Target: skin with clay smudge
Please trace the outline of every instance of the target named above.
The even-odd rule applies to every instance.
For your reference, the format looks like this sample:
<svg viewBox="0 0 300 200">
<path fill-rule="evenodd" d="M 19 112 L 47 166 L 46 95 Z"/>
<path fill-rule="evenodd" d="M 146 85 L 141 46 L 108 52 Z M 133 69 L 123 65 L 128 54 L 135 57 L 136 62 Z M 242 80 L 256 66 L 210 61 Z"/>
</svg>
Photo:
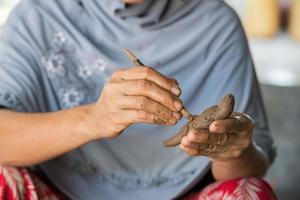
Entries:
<svg viewBox="0 0 300 200">
<path fill-rule="evenodd" d="M 209 127 L 211 123 L 217 120 L 220 120 L 225 119 L 229 117 L 233 111 L 234 107 L 234 96 L 230 94 L 226 96 L 225 96 L 221 102 L 220 101 L 219 105 L 213 106 L 207 109 L 202 113 L 199 115 L 195 115 L 193 116 L 191 121 L 190 121 L 180 129 L 179 133 L 178 133 L 169 139 L 163 142 L 166 147 L 172 147 L 180 144 L 183 137 L 187 135 L 190 130 L 208 130 Z"/>
</svg>

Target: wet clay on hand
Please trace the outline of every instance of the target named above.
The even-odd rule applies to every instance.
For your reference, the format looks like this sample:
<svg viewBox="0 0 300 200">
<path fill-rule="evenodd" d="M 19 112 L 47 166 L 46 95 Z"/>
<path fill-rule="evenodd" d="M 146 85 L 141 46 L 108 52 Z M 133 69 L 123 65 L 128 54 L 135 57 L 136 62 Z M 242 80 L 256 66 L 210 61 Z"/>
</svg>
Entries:
<svg viewBox="0 0 300 200">
<path fill-rule="evenodd" d="M 207 109 L 199 115 L 193 115 L 193 116 L 188 123 L 183 126 L 177 134 L 170 138 L 164 141 L 164 146 L 169 147 L 173 147 L 180 144 L 183 137 L 187 135 L 189 131 L 193 129 L 196 130 L 201 130 L 199 129 L 208 130 L 210 125 L 210 124 L 217 120 L 220 120 L 228 118 L 232 113 L 234 108 L 235 101 L 234 100 L 234 96 L 231 94 L 227 94 L 219 104 L 211 107 Z"/>
</svg>

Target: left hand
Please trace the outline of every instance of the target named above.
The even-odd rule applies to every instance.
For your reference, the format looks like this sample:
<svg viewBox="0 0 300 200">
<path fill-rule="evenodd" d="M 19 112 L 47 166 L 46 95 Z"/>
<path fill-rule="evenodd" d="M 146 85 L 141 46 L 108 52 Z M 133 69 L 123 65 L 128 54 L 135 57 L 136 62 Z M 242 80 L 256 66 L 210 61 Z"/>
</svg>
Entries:
<svg viewBox="0 0 300 200">
<path fill-rule="evenodd" d="M 241 113 L 233 113 L 230 118 L 223 120 L 219 120 L 215 121 L 210 125 L 209 130 L 193 130 L 189 131 L 188 135 L 182 138 L 180 148 L 188 154 L 192 156 L 205 156 L 210 158 L 214 160 L 224 162 L 239 158 L 243 153 L 246 150 L 252 145 L 252 134 L 254 125 L 252 119 L 248 115 Z"/>
</svg>

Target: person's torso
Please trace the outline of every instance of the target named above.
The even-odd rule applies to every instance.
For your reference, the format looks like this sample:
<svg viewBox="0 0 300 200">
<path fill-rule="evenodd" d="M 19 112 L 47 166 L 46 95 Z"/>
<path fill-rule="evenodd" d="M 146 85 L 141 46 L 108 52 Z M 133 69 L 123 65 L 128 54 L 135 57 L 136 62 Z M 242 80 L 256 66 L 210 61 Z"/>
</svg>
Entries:
<svg viewBox="0 0 300 200">
<path fill-rule="evenodd" d="M 177 79 L 183 92 L 181 98 L 189 110 L 196 114 L 202 111 L 206 107 L 217 102 L 222 94 L 210 94 L 214 84 L 208 84 L 216 81 L 213 73 L 212 66 L 214 61 L 210 59 L 210 51 L 214 51 L 214 43 L 219 43 L 214 37 L 216 31 L 211 28 L 213 20 L 211 13 L 223 6 L 220 2 L 207 0 L 201 1 L 178 19 L 166 20 L 164 25 L 151 29 L 130 28 L 131 21 L 119 18 L 115 20 L 107 13 L 100 10 L 98 15 L 93 15 L 91 11 L 87 11 L 84 2 L 67 0 L 69 1 L 53 1 L 49 3 L 37 3 L 32 12 L 39 26 L 32 30 L 32 37 L 37 38 L 33 47 L 39 58 L 38 62 L 45 77 L 44 81 L 49 91 L 49 104 L 43 111 L 47 112 L 70 108 L 95 102 L 101 93 L 106 81 L 116 69 L 128 67 L 132 65 L 121 49 L 128 48 L 134 51 L 146 65 L 150 66 L 167 76 Z M 112 140 L 101 140 L 92 142 L 80 148 L 41 165 L 41 169 L 47 174 L 50 179 L 66 193 L 79 199 L 85 197 L 89 199 L 110 198 L 114 199 L 120 195 L 124 194 L 124 199 L 134 199 L 146 194 L 161 195 L 161 199 L 167 199 L 172 198 L 193 185 L 209 168 L 209 159 L 202 157 L 190 157 L 178 148 L 166 148 L 162 145 L 163 140 L 176 133 L 187 120 L 182 120 L 174 127 L 165 127 L 143 124 L 133 125 L 124 131 L 120 137 Z M 211 95 L 208 101 L 207 94 Z M 123 20 L 124 24 L 120 25 Z"/>
</svg>

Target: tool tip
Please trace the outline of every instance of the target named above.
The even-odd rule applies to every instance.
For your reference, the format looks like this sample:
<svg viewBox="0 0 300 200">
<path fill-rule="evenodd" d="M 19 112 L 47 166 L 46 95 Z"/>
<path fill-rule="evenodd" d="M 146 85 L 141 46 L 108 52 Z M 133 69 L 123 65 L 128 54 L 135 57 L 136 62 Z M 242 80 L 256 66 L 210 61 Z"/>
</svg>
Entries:
<svg viewBox="0 0 300 200">
<path fill-rule="evenodd" d="M 131 60 L 137 60 L 138 58 L 137 57 L 133 52 L 126 48 L 123 49 L 123 50 L 125 53 L 130 59 Z"/>
</svg>

